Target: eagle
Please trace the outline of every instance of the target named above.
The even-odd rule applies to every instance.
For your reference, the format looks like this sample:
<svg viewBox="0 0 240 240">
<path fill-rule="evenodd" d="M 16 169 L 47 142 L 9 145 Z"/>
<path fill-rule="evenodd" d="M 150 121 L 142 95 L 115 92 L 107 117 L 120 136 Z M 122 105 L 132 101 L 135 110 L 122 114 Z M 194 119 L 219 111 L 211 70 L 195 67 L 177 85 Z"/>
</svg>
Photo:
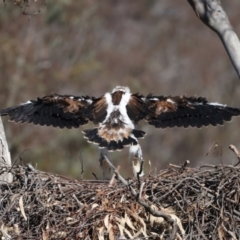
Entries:
<svg viewBox="0 0 240 240">
<path fill-rule="evenodd" d="M 179 127 L 195 127 L 223 125 L 225 121 L 230 121 L 232 117 L 240 115 L 240 109 L 231 107 L 215 102 L 209 102 L 203 97 L 169 96 L 156 96 L 151 94 L 144 96 L 138 93 L 131 93 L 129 88 L 124 86 L 117 86 L 112 91 L 106 93 L 100 97 L 80 96 L 54 94 L 28 101 L 19 105 L 0 110 L 0 116 L 8 115 L 10 121 L 24 123 L 32 123 L 36 125 L 57 127 L 60 128 L 78 128 L 82 125 L 87 124 L 90 120 L 96 126 L 95 128 L 83 130 L 84 137 L 90 142 L 98 145 L 100 150 L 100 156 L 99 158 L 103 173 L 103 178 L 106 179 L 110 177 L 110 170 L 104 160 L 109 151 L 119 151 L 128 146 L 129 148 L 129 155 L 135 177 L 137 174 L 144 175 L 141 168 L 143 159 L 142 152 L 138 139 L 145 137 L 145 132 L 134 127 L 139 121 L 144 120 L 149 124 L 156 128 Z"/>
</svg>

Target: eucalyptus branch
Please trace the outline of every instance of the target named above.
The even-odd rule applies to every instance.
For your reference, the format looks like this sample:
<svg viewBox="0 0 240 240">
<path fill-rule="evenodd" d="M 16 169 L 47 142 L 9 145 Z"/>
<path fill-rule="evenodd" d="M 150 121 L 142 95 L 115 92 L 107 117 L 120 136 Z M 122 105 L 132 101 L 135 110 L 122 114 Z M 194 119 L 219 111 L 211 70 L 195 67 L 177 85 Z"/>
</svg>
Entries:
<svg viewBox="0 0 240 240">
<path fill-rule="evenodd" d="M 187 0 L 193 9 L 200 20 L 210 28 L 217 33 L 221 40 L 225 48 L 234 67 L 240 79 L 240 44 L 239 39 L 232 26 L 229 20 L 227 15 L 222 6 L 220 0 Z"/>
</svg>

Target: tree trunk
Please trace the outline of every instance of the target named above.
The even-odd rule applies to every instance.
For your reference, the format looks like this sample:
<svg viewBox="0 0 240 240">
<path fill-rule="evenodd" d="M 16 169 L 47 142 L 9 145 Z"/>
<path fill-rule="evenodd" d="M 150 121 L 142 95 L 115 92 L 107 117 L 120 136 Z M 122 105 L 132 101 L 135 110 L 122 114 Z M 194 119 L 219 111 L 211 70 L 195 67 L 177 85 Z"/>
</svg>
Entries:
<svg viewBox="0 0 240 240">
<path fill-rule="evenodd" d="M 3 168 L 6 167 L 10 167 L 11 165 L 11 158 L 10 153 L 8 149 L 8 145 L 7 143 L 5 134 L 4 129 L 2 122 L 1 116 L 0 118 L 0 173 L 1 173 Z M 12 174 L 5 171 L 3 174 L 0 174 L 0 184 L 9 183 L 11 183 L 13 179 L 13 178 Z"/>
</svg>

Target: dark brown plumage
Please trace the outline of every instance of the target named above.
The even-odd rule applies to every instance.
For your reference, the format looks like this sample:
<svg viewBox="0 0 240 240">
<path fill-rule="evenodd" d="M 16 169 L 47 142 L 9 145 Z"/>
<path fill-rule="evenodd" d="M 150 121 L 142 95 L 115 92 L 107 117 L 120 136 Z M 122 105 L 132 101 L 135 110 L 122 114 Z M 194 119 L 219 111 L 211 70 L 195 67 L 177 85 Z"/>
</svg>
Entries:
<svg viewBox="0 0 240 240">
<path fill-rule="evenodd" d="M 153 125 L 158 128 L 175 127 L 197 127 L 199 128 L 203 126 L 213 125 L 214 126 L 219 125 L 223 125 L 225 121 L 230 121 L 233 116 L 240 116 L 240 109 L 228 107 L 224 105 L 217 103 L 208 103 L 206 99 L 202 97 L 187 97 L 183 96 L 179 97 L 166 97 L 148 96 L 147 99 L 148 108 L 150 112 L 146 118 L 146 119 L 150 125 Z"/>
<path fill-rule="evenodd" d="M 145 132 L 135 129 L 135 124 L 144 119 L 146 121 L 157 128 L 176 127 L 195 127 L 223 125 L 224 121 L 230 121 L 232 117 L 240 115 L 240 109 L 228 107 L 218 103 L 208 103 L 206 99 L 202 97 L 190 97 L 180 96 L 176 97 L 168 96 L 155 96 L 149 95 L 145 97 L 139 94 L 131 94 L 127 87 L 116 87 L 111 93 L 107 93 L 101 97 L 97 98 L 86 96 L 79 97 L 68 95 L 51 95 L 29 101 L 23 104 L 5 109 L 0 110 L 0 116 L 9 115 L 11 121 L 18 122 L 24 122 L 42 125 L 64 128 L 78 127 L 91 121 L 95 124 L 99 124 L 97 128 L 85 130 L 83 132 L 88 141 L 99 145 L 100 148 L 106 148 L 111 151 L 120 150 L 125 146 L 138 144 L 138 138 L 144 138 Z"/>
</svg>

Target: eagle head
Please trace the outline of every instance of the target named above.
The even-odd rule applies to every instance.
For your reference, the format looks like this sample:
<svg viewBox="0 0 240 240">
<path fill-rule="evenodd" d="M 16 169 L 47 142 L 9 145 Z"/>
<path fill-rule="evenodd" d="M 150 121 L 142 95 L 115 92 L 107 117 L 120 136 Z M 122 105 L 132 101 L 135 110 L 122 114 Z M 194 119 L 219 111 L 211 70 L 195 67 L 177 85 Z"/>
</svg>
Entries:
<svg viewBox="0 0 240 240">
<path fill-rule="evenodd" d="M 119 86 L 115 87 L 112 91 L 112 93 L 114 93 L 118 91 L 120 91 L 126 93 L 130 93 L 130 89 L 128 87 L 124 86 Z"/>
</svg>

